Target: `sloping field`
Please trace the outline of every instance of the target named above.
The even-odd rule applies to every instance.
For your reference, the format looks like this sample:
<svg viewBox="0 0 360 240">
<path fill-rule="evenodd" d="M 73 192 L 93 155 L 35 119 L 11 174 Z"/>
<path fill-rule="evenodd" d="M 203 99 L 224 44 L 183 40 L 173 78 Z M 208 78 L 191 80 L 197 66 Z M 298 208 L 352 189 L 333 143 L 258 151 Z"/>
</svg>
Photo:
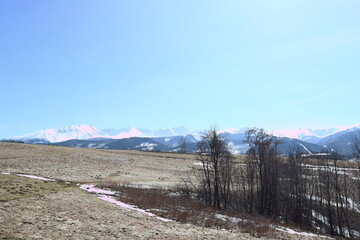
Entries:
<svg viewBox="0 0 360 240">
<path fill-rule="evenodd" d="M 41 145 L 34 145 L 7 143 L 0 143 L 0 169 L 4 172 L 30 173 L 36 175 L 69 181 L 84 182 L 110 179 L 137 184 L 147 184 L 166 185 L 179 183 L 181 177 L 189 168 L 193 167 L 194 159 L 193 155 L 186 155 L 166 153 L 157 153 L 133 151 L 109 150 L 83 149 L 60 147 Z"/>
<path fill-rule="evenodd" d="M 242 232 L 241 229 L 231 231 L 227 230 L 208 228 L 175 222 L 165 222 L 153 217 L 104 201 L 81 189 L 75 184 L 82 183 L 95 184 L 100 181 L 114 181 L 138 185 L 170 187 L 179 184 L 187 171 L 196 166 L 196 160 L 193 155 L 180 154 L 103 150 L 81 149 L 9 143 L 0 143 L 0 239 L 167 239 L 256 239 L 251 234 Z M 276 239 L 315 239 L 308 237 L 288 234 L 279 232 Z M 57 180 L 47 181 L 20 176 L 15 174 L 28 174 Z"/>
</svg>

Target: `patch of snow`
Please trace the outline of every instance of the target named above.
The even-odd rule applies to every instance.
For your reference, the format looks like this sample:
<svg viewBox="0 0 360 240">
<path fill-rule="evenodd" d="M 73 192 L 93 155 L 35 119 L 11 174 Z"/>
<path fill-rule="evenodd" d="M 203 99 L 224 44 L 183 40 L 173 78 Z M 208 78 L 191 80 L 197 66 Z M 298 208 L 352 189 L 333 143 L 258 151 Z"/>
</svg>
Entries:
<svg viewBox="0 0 360 240">
<path fill-rule="evenodd" d="M 312 216 L 317 219 L 323 223 L 328 226 L 330 226 L 328 218 L 319 213 L 312 210 Z M 343 226 L 344 233 L 345 231 L 345 236 L 349 238 L 349 232 L 348 228 L 344 227 Z M 359 232 L 355 230 L 351 230 L 353 234 L 357 237 L 359 237 L 360 235 L 360 233 Z M 340 229 L 339 226 L 336 226 L 336 232 L 340 233 Z"/>
<path fill-rule="evenodd" d="M 203 163 L 201 162 L 196 162 L 198 163 L 193 163 L 194 165 L 203 166 Z"/>
<path fill-rule="evenodd" d="M 170 152 L 176 152 L 174 153 L 179 152 L 180 152 L 181 148 L 176 148 L 169 151 Z"/>
<path fill-rule="evenodd" d="M 155 217 L 160 220 L 166 222 L 173 222 L 173 220 L 160 217 L 155 215 L 155 214 L 148 212 L 147 212 L 144 210 L 128 204 L 122 202 L 114 199 L 113 197 L 105 195 L 101 195 L 100 197 L 99 195 L 99 199 L 112 203 L 113 203 L 124 208 L 125 208 L 139 212 L 147 215 L 153 217 Z"/>
<path fill-rule="evenodd" d="M 237 218 L 235 217 L 230 217 L 225 215 L 219 214 L 215 214 L 214 216 L 219 219 L 223 220 L 224 221 L 228 220 L 235 224 L 240 222 L 253 223 L 255 222 L 249 220 Z"/>
<path fill-rule="evenodd" d="M 142 147 L 142 150 L 147 150 L 151 151 L 155 149 L 154 148 L 158 145 L 154 143 L 144 142 L 145 143 L 141 143 L 138 147 Z"/>
<path fill-rule="evenodd" d="M 225 133 L 235 134 L 239 132 L 239 129 L 231 128 L 229 129 L 224 129 L 217 132 L 218 134 Z"/>
<path fill-rule="evenodd" d="M 307 179 L 312 179 L 314 177 L 307 175 L 302 175 L 302 178 Z"/>
<path fill-rule="evenodd" d="M 304 154 L 300 155 L 303 157 L 307 157 L 322 156 L 328 156 L 331 154 L 327 153 L 313 153 L 311 154 Z"/>
<path fill-rule="evenodd" d="M 312 216 L 316 219 L 320 221 L 326 225 L 328 226 L 330 225 L 328 219 L 328 218 L 321 214 L 313 210 L 312 211 Z"/>
<path fill-rule="evenodd" d="M 313 233 L 303 232 L 298 232 L 292 229 L 284 227 L 279 226 L 275 226 L 275 228 L 274 229 L 278 231 L 285 232 L 291 234 L 301 235 L 303 236 L 318 237 L 328 239 L 332 239 L 334 238 L 330 238 L 325 236 L 318 235 Z"/>
<path fill-rule="evenodd" d="M 228 145 L 231 152 L 231 153 L 236 154 L 243 154 L 247 152 L 249 148 L 248 144 L 244 144 L 236 145 L 232 142 L 229 142 Z"/>
<path fill-rule="evenodd" d="M 129 132 L 123 132 L 117 135 L 118 136 L 116 136 L 110 138 L 120 139 L 133 137 L 144 136 L 144 134 L 140 131 L 137 129 L 133 127 L 132 127 Z"/>
<path fill-rule="evenodd" d="M 301 143 L 298 143 L 310 154 L 312 154 L 312 152 L 306 147 Z"/>
<path fill-rule="evenodd" d="M 356 212 L 360 213 L 359 204 L 355 203 L 351 198 L 347 198 L 347 199 L 345 197 L 341 196 L 343 199 L 347 200 L 348 204 L 349 202 L 349 208 L 355 210 L 355 212 Z"/>
<path fill-rule="evenodd" d="M 347 202 L 349 203 L 338 204 L 342 207 L 348 208 L 350 210 L 354 210 L 356 212 L 360 213 L 360 210 L 357 203 L 353 202 L 353 200 L 351 198 L 347 198 Z M 319 197 L 307 195 L 303 195 L 308 199 L 309 199 L 322 202 L 324 204 L 328 204 L 328 201 Z M 333 206 L 337 206 L 336 202 L 331 201 L 330 204 Z M 341 196 L 345 201 L 346 198 L 342 196 Z"/>
<path fill-rule="evenodd" d="M 43 130 L 33 133 L 15 137 L 12 138 L 17 139 L 35 139 L 37 138 L 42 139 L 46 139 L 51 142 L 59 142 L 74 139 L 86 139 L 99 136 L 100 132 L 96 127 L 89 126 L 82 124 L 84 125 L 72 126 L 68 126 L 55 129 L 47 129 Z"/>
<path fill-rule="evenodd" d="M 175 136 L 176 135 L 173 129 L 171 128 L 169 128 L 170 131 L 173 136 Z"/>
<path fill-rule="evenodd" d="M 321 166 L 306 164 L 301 164 L 301 166 L 312 169 L 317 169 L 325 171 L 329 171 L 333 172 L 335 171 L 335 167 L 331 166 Z M 347 174 L 344 172 L 349 171 L 359 171 L 360 169 L 356 168 L 343 168 L 337 167 L 336 169 L 339 174 Z"/>
<path fill-rule="evenodd" d="M 102 194 L 111 195 L 115 195 L 116 193 L 115 191 L 107 190 L 102 189 L 94 187 L 94 185 L 90 185 L 82 184 L 84 185 L 80 185 L 80 188 L 86 191 L 96 194 Z"/>
<path fill-rule="evenodd" d="M 324 236 L 318 235 L 313 233 L 305 232 L 299 232 L 292 229 L 280 226 L 270 225 L 273 229 L 291 234 L 301 235 L 303 236 L 318 237 L 328 239 L 334 239 Z M 242 219 L 234 217 L 229 217 L 225 215 L 219 214 L 215 214 L 215 217 L 224 221 L 228 220 L 235 224 L 240 222 L 253 223 L 255 224 L 255 222 L 250 220 Z"/>
<path fill-rule="evenodd" d="M 11 173 L 6 172 L 2 172 L 3 175 L 11 175 Z"/>
<path fill-rule="evenodd" d="M 83 184 L 85 185 L 80 185 L 80 188 L 91 193 L 93 193 L 97 194 L 98 198 L 105 201 L 115 204 L 121 207 L 136 211 L 147 215 L 152 217 L 156 217 L 158 219 L 165 222 L 173 222 L 173 220 L 164 218 L 157 216 L 154 214 L 143 209 L 137 208 L 137 207 L 117 200 L 112 197 L 114 195 L 117 193 L 115 191 L 107 190 L 102 189 L 94 187 L 94 185 L 89 185 Z M 113 195 L 111 196 L 108 195 Z"/>
<path fill-rule="evenodd" d="M 285 130 L 280 130 L 273 132 L 273 135 L 276 136 L 281 137 L 296 138 L 300 138 L 302 136 L 312 136 L 316 135 L 314 134 L 307 129 L 305 129 L 299 128 L 301 129 L 287 131 Z"/>
<path fill-rule="evenodd" d="M 39 180 L 50 181 L 54 181 L 56 180 L 52 179 L 41 177 L 36 176 L 32 175 L 20 174 L 16 174 L 19 176 L 30 178 Z"/>
</svg>

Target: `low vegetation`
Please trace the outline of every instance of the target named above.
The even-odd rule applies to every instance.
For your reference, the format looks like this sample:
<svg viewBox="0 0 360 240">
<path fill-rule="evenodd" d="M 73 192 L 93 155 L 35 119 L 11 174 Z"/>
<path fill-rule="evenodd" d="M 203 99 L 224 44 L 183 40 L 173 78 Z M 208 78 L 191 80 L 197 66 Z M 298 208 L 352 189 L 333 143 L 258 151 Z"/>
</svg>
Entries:
<svg viewBox="0 0 360 240">
<path fill-rule="evenodd" d="M 259 215 L 256 216 L 232 211 L 221 211 L 200 202 L 196 198 L 196 192 L 188 192 L 186 188 L 179 187 L 175 189 L 153 188 L 142 188 L 139 186 L 132 186 L 115 182 L 102 182 L 97 187 L 114 190 L 119 194 L 118 199 L 123 202 L 129 203 L 153 213 L 161 217 L 177 221 L 183 223 L 189 223 L 200 226 L 221 229 L 233 230 L 235 229 L 249 233 L 253 236 L 258 237 L 271 237 L 278 238 L 279 236 L 276 230 L 270 227 L 280 223 L 272 219 L 263 217 Z"/>
</svg>

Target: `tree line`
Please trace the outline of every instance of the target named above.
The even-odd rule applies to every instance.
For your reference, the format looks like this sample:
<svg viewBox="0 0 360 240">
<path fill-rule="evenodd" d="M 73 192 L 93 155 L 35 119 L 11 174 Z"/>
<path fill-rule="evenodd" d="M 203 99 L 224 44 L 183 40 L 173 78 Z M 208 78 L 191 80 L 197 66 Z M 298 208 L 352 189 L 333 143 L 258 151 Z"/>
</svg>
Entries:
<svg viewBox="0 0 360 240">
<path fill-rule="evenodd" d="M 246 131 L 246 141 L 248 148 L 244 161 L 239 161 L 231 153 L 226 138 L 218 132 L 216 127 L 212 127 L 210 130 L 206 131 L 198 145 L 197 157 L 201 164 L 201 169 L 192 173 L 198 181 L 190 181 L 199 200 L 218 209 L 230 209 L 236 211 L 264 215 L 280 220 L 297 224 L 306 229 L 324 232 L 345 237 L 360 237 L 360 139 L 355 139 L 353 143 L 353 149 L 355 161 L 352 168 L 343 167 L 338 165 L 344 165 L 334 145 L 332 152 L 325 158 L 318 159 L 303 156 L 299 148 L 295 146 L 289 150 L 288 157 L 280 156 L 277 152 L 277 147 L 280 143 L 278 139 L 262 129 L 253 128 Z"/>
</svg>

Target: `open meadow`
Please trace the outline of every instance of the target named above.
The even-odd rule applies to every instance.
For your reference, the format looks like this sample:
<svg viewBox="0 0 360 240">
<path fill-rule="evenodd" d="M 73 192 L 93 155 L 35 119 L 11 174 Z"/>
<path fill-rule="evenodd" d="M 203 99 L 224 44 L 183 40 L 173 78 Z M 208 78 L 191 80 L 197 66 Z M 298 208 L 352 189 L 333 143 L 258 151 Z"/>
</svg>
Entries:
<svg viewBox="0 0 360 240">
<path fill-rule="evenodd" d="M 146 197 L 154 199 L 164 193 L 150 190 L 154 188 L 167 189 L 174 195 L 188 172 L 199 167 L 199 163 L 195 155 L 151 152 L 67 148 L 43 145 L 32 145 L 1 142 L 0 147 L 0 239 L 256 239 L 266 238 L 281 239 L 322 239 L 325 237 L 313 234 L 300 234 L 294 231 L 290 234 L 287 228 L 278 226 L 276 222 L 259 218 L 233 216 L 229 217 L 211 210 L 206 214 L 198 214 L 196 221 L 186 221 L 177 215 L 172 217 L 171 208 L 176 212 L 174 202 L 165 214 L 158 210 L 148 206 L 146 212 L 136 207 L 124 207 L 127 200 L 126 196 L 138 196 L 138 200 Z M 104 201 L 108 196 L 90 193 L 90 187 L 85 187 L 81 189 L 79 185 L 85 186 L 104 186 L 111 183 L 119 186 L 116 200 Z M 216 216 L 217 222 L 205 221 L 206 218 L 214 220 Z M 130 193 L 122 196 L 121 191 Z M 134 200 L 128 199 L 129 203 L 134 204 Z M 40 180 L 34 176 L 46 178 Z M 165 220 L 155 216 L 164 216 Z M 140 189 L 140 194 L 133 190 Z M 179 206 L 184 203 L 178 200 Z"/>
</svg>

